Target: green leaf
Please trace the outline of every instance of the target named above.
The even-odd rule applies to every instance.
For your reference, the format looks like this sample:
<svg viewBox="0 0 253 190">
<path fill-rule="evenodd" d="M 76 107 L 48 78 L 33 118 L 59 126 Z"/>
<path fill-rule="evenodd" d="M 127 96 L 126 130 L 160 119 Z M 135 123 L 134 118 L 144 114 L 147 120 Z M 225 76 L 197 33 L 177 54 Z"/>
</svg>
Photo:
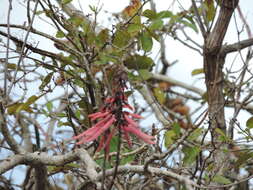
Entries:
<svg viewBox="0 0 253 190">
<path fill-rule="evenodd" d="M 24 103 L 15 103 L 7 107 L 7 110 L 8 114 L 12 114 L 16 113 L 16 110 Z"/>
<path fill-rule="evenodd" d="M 27 101 L 24 103 L 20 103 L 20 102 L 12 104 L 13 105 L 8 106 L 7 110 L 8 114 L 13 114 L 18 113 L 23 110 L 31 113 L 32 112 L 32 108 L 31 110 L 30 105 L 32 104 L 42 96 L 38 96 L 32 95 L 34 96 L 29 97 Z"/>
<path fill-rule="evenodd" d="M 7 66 L 8 69 L 15 70 L 17 67 L 17 65 L 13 63 L 8 63 Z"/>
<path fill-rule="evenodd" d="M 47 102 L 46 105 L 48 111 L 51 112 L 53 107 L 53 105 L 51 101 L 49 102 Z"/>
<path fill-rule="evenodd" d="M 62 0 L 62 4 L 64 5 L 69 3 L 73 0 Z"/>
<path fill-rule="evenodd" d="M 44 10 L 40 10 L 35 12 L 36 15 L 40 15 L 46 12 Z"/>
<path fill-rule="evenodd" d="M 166 100 L 166 96 L 165 93 L 161 90 L 162 89 L 158 87 L 153 89 L 154 93 L 154 95 L 160 104 L 164 104 Z"/>
<path fill-rule="evenodd" d="M 242 151 L 238 150 L 241 151 L 236 154 L 239 155 L 239 156 L 235 163 L 234 164 L 235 167 L 239 169 L 241 165 L 243 165 L 247 163 L 247 161 L 253 157 L 253 152 L 248 151 L 250 150 L 244 151 Z"/>
<path fill-rule="evenodd" d="M 118 136 L 114 136 L 111 140 L 110 145 L 110 152 L 117 152 L 119 140 Z"/>
<path fill-rule="evenodd" d="M 173 13 L 170 11 L 162 11 L 158 13 L 156 18 L 159 19 L 157 18 L 161 19 L 165 18 L 169 18 L 173 16 Z"/>
<path fill-rule="evenodd" d="M 177 137 L 179 137 L 181 132 L 179 131 L 181 131 L 181 127 L 180 127 L 179 123 L 176 122 L 172 124 L 172 129 L 175 133 Z"/>
<path fill-rule="evenodd" d="M 81 167 L 77 164 L 73 163 L 68 163 L 70 164 L 67 164 L 63 166 L 48 166 L 47 169 L 48 172 L 59 172 L 63 170 L 70 170 L 75 168 L 79 168 Z"/>
<path fill-rule="evenodd" d="M 203 129 L 199 128 L 198 128 L 196 129 L 195 129 L 187 139 L 190 141 L 193 141 L 198 139 L 202 134 Z"/>
<path fill-rule="evenodd" d="M 30 97 L 29 97 L 25 104 L 27 105 L 31 105 L 32 104 L 41 97 L 39 95 L 39 97 L 34 95 Z"/>
<path fill-rule="evenodd" d="M 81 25 L 84 21 L 85 20 L 81 17 L 77 16 L 73 16 L 67 20 L 69 21 L 75 25 L 77 27 Z"/>
<path fill-rule="evenodd" d="M 128 155 L 130 156 L 124 157 L 122 158 L 120 162 L 120 164 L 124 165 L 133 161 L 134 161 L 135 157 L 135 155 Z"/>
<path fill-rule="evenodd" d="M 143 25 L 141 24 L 129 24 L 128 29 L 127 27 L 127 31 L 131 34 L 135 34 L 139 32 L 143 27 Z"/>
<path fill-rule="evenodd" d="M 122 48 L 128 44 L 129 42 L 129 40 L 131 37 L 129 33 L 127 31 L 117 30 L 115 34 L 115 36 L 113 42 L 114 45 L 120 48 Z"/>
<path fill-rule="evenodd" d="M 253 127 L 253 117 L 251 117 L 247 120 L 246 125 L 249 129 L 252 129 Z"/>
<path fill-rule="evenodd" d="M 57 31 L 56 36 L 57 38 L 61 38 L 65 37 L 65 35 L 63 31 Z"/>
<path fill-rule="evenodd" d="M 206 8 L 206 16 L 208 22 L 209 20 L 209 22 L 213 20 L 215 16 L 215 9 L 214 0 L 205 0 L 204 4 Z"/>
<path fill-rule="evenodd" d="M 215 128 L 215 131 L 218 135 L 219 133 L 219 140 L 223 141 L 221 142 L 226 142 L 230 141 L 230 140 L 223 131 L 219 128 Z"/>
<path fill-rule="evenodd" d="M 204 72 L 203 68 L 198 68 L 200 69 L 194 69 L 191 73 L 192 76 L 200 74 Z"/>
<path fill-rule="evenodd" d="M 48 84 L 50 82 L 53 75 L 53 72 L 52 72 L 48 74 L 43 80 L 40 86 L 39 87 L 40 90 L 43 90 Z"/>
<path fill-rule="evenodd" d="M 59 117 L 63 117 L 61 118 L 66 117 L 68 116 L 64 113 L 57 113 L 56 116 Z"/>
<path fill-rule="evenodd" d="M 150 30 L 147 26 L 146 29 L 150 36 L 156 40 L 158 42 L 160 42 L 160 38 L 159 35 L 156 34 L 155 31 Z"/>
<path fill-rule="evenodd" d="M 147 52 L 151 51 L 153 44 L 152 37 L 148 34 L 150 33 L 144 32 L 140 37 L 141 45 L 143 50 Z"/>
<path fill-rule="evenodd" d="M 138 70 L 140 76 L 142 80 L 147 80 L 151 78 L 152 76 L 152 75 L 149 71 L 145 69 L 140 69 L 142 70 Z"/>
<path fill-rule="evenodd" d="M 188 27 L 189 27 L 195 31 L 197 33 L 198 33 L 198 29 L 195 23 L 186 21 L 184 20 L 179 20 L 179 22 L 183 24 Z"/>
<path fill-rule="evenodd" d="M 21 105 L 20 105 L 16 111 L 17 113 L 23 110 L 30 112 L 30 107 L 29 106 L 39 99 L 41 96 L 37 96 L 33 95 L 34 96 L 29 97 L 27 101 Z"/>
<path fill-rule="evenodd" d="M 153 60 L 149 57 L 145 56 L 141 56 L 137 54 L 134 55 L 129 57 L 124 61 L 125 66 L 129 69 L 134 69 L 136 70 L 145 69 L 149 70 L 154 64 Z"/>
<path fill-rule="evenodd" d="M 142 13 L 142 16 L 149 18 L 150 20 L 155 19 L 157 15 L 156 12 L 155 12 L 151 10 L 148 9 L 146 10 Z"/>
<path fill-rule="evenodd" d="M 70 122 L 66 122 L 58 121 L 58 123 L 57 127 L 59 127 L 59 128 L 63 126 L 71 126 L 71 123 Z"/>
<path fill-rule="evenodd" d="M 164 143 L 165 147 L 169 147 L 175 140 L 176 135 L 174 131 L 172 130 L 168 130 L 170 131 L 166 131 L 164 135 Z"/>
<path fill-rule="evenodd" d="M 222 184 L 228 184 L 232 183 L 229 179 L 223 176 L 217 174 L 217 176 L 216 174 L 213 178 L 213 182 L 216 182 Z"/>
<path fill-rule="evenodd" d="M 87 44 L 90 45 L 94 45 L 95 40 L 96 42 L 97 37 L 94 32 L 91 32 L 91 31 L 87 33 Z"/>
<path fill-rule="evenodd" d="M 161 19 L 157 19 L 155 20 L 150 24 L 149 29 L 152 30 L 158 30 L 162 29 L 163 25 L 163 21 Z"/>
<path fill-rule="evenodd" d="M 183 149 L 184 157 L 183 162 L 185 165 L 189 165 L 193 163 L 196 159 L 196 158 L 200 151 L 200 148 L 198 147 L 184 147 Z"/>
<path fill-rule="evenodd" d="M 108 29 L 104 29 L 102 30 L 101 30 L 97 36 L 97 38 L 102 45 L 104 45 L 109 39 L 109 30 Z"/>
</svg>

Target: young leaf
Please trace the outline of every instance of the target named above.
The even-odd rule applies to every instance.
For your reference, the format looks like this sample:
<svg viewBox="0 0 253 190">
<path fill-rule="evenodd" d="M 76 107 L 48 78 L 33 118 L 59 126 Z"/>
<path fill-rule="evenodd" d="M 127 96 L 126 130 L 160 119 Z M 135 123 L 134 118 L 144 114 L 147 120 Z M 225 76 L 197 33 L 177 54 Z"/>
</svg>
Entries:
<svg viewBox="0 0 253 190">
<path fill-rule="evenodd" d="M 175 132 L 172 130 L 168 130 L 170 131 L 166 131 L 164 135 L 164 139 L 165 139 L 164 143 L 165 147 L 169 147 L 172 143 L 173 145 L 173 143 L 175 139 L 174 139 L 176 136 Z"/>
<path fill-rule="evenodd" d="M 40 90 L 43 90 L 46 86 L 46 84 L 47 86 L 49 82 L 50 82 L 53 75 L 53 72 L 52 72 L 48 74 L 43 80 L 40 86 L 39 87 Z"/>
<path fill-rule="evenodd" d="M 157 15 L 156 12 L 155 12 L 151 10 L 148 9 L 146 10 L 142 13 L 142 16 L 149 18 L 150 20 L 155 19 Z"/>
<path fill-rule="evenodd" d="M 223 176 L 217 174 L 217 175 L 214 176 L 213 181 L 221 184 L 228 184 L 232 183 L 229 179 Z"/>
<path fill-rule="evenodd" d="M 104 29 L 102 30 L 101 30 L 97 36 L 97 38 L 102 45 L 104 45 L 109 39 L 109 30 L 108 29 Z"/>
<path fill-rule="evenodd" d="M 16 113 L 16 110 L 24 103 L 15 103 L 7 107 L 7 110 L 8 114 L 12 115 L 12 114 Z"/>
<path fill-rule="evenodd" d="M 154 95 L 160 104 L 164 104 L 166 99 L 166 97 L 163 91 L 158 87 L 153 89 L 154 91 Z"/>
<path fill-rule="evenodd" d="M 195 23 L 194 22 L 190 22 L 183 20 L 179 20 L 179 22 L 180 22 L 186 26 L 192 29 L 197 33 L 198 33 L 198 29 Z"/>
<path fill-rule="evenodd" d="M 205 5 L 207 10 L 206 11 L 206 16 L 208 22 L 209 20 L 209 22 L 213 20 L 215 16 L 215 9 L 214 0 L 205 0 L 204 5 Z"/>
<path fill-rule="evenodd" d="M 142 69 L 138 71 L 140 76 L 142 80 L 147 80 L 151 78 L 152 76 L 152 75 L 149 71 L 145 69 Z"/>
<path fill-rule="evenodd" d="M 158 13 L 156 18 L 158 19 L 169 18 L 173 16 L 173 13 L 170 11 L 162 11 Z"/>
<path fill-rule="evenodd" d="M 138 33 L 143 27 L 143 25 L 142 24 L 138 24 L 132 23 L 134 24 L 129 24 L 128 28 L 127 29 L 128 32 L 132 35 L 133 34 L 134 35 Z"/>
<path fill-rule="evenodd" d="M 31 103 L 32 104 L 40 98 L 42 96 L 38 96 L 32 95 L 34 96 L 29 97 L 27 101 L 20 106 L 18 108 L 16 111 L 17 113 L 23 110 L 30 112 L 31 111 L 30 108 Z"/>
<path fill-rule="evenodd" d="M 71 2 L 73 0 L 62 0 L 62 4 L 65 5 Z"/>
<path fill-rule="evenodd" d="M 204 72 L 203 68 L 199 68 L 201 69 L 194 69 L 191 73 L 192 76 L 200 74 Z"/>
<path fill-rule="evenodd" d="M 200 148 L 195 146 L 196 147 L 185 147 L 183 148 L 184 156 L 183 162 L 185 165 L 189 165 L 193 163 L 196 159 L 196 158 L 200 151 Z"/>
<path fill-rule="evenodd" d="M 246 125 L 249 129 L 252 129 L 253 127 L 253 117 L 251 117 L 247 120 Z"/>
<path fill-rule="evenodd" d="M 64 32 L 60 31 L 57 31 L 56 36 L 57 38 L 61 38 L 65 37 L 65 36 Z"/>
<path fill-rule="evenodd" d="M 162 29 L 163 25 L 163 21 L 161 19 L 157 19 L 155 20 L 150 24 L 149 29 L 152 30 L 158 30 Z"/>
<path fill-rule="evenodd" d="M 125 66 L 129 69 L 134 69 L 136 70 L 145 69 L 149 70 L 153 65 L 154 64 L 153 60 L 149 57 L 145 56 L 141 56 L 137 54 L 132 56 L 131 56 L 127 58 L 124 62 Z"/>
<path fill-rule="evenodd" d="M 180 135 L 181 128 L 179 124 L 179 123 L 176 122 L 172 124 L 172 129 L 175 133 L 178 138 Z"/>
<path fill-rule="evenodd" d="M 122 48 L 128 44 L 129 43 L 130 35 L 127 31 L 117 30 L 115 34 L 115 36 L 113 42 L 114 45 L 120 48 Z"/>
<path fill-rule="evenodd" d="M 196 129 L 195 129 L 187 139 L 190 141 L 192 141 L 196 140 L 201 136 L 203 129 L 199 128 L 198 128 Z"/>
<path fill-rule="evenodd" d="M 142 49 L 147 52 L 151 50 L 153 45 L 152 37 L 148 34 L 150 33 L 145 32 L 140 36 L 141 46 L 142 44 Z"/>
<path fill-rule="evenodd" d="M 52 111 L 53 105 L 51 101 L 50 101 L 46 103 L 47 110 L 50 112 Z"/>
</svg>

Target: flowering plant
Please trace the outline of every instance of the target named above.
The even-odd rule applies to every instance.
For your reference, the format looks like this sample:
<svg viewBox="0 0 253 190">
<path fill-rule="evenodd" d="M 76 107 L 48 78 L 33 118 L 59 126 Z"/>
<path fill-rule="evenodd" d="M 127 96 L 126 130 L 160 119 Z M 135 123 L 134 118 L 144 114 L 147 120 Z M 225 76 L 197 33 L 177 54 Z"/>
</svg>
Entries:
<svg viewBox="0 0 253 190">
<path fill-rule="evenodd" d="M 127 88 L 126 84 L 126 80 L 124 78 L 124 74 L 120 73 L 114 79 L 114 83 L 113 96 L 109 97 L 104 100 L 105 105 L 101 109 L 100 111 L 89 115 L 91 121 L 99 120 L 97 123 L 87 130 L 82 133 L 72 138 L 80 141 L 76 144 L 81 144 L 89 142 L 95 140 L 101 135 L 99 145 L 97 151 L 104 149 L 106 154 L 110 153 L 109 152 L 111 139 L 117 132 L 122 133 L 130 148 L 132 146 L 132 142 L 131 142 L 129 134 L 134 134 L 145 142 L 149 144 L 155 144 L 154 137 L 144 133 L 141 131 L 138 125 L 133 119 L 139 119 L 143 118 L 140 115 L 132 113 L 128 111 L 122 109 L 127 108 L 133 111 L 133 107 L 128 104 L 126 95 L 125 94 L 125 89 Z"/>
</svg>

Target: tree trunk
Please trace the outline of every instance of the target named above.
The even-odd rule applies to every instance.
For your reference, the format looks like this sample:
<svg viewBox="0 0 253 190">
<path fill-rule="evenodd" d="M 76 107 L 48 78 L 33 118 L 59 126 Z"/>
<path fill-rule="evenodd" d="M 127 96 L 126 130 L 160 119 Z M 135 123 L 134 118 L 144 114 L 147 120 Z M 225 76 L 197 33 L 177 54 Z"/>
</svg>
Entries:
<svg viewBox="0 0 253 190">
<path fill-rule="evenodd" d="M 212 144 L 216 150 L 213 155 L 214 157 L 215 169 L 211 176 L 218 174 L 220 175 L 224 175 L 229 164 L 228 154 L 226 154 L 220 149 L 229 148 L 224 142 L 220 142 L 218 138 L 221 133 L 217 133 L 217 129 L 220 129 L 226 135 L 226 126 L 224 112 L 225 101 L 223 91 L 223 86 L 224 80 L 222 71 L 225 60 L 226 55 L 222 54 L 221 51 L 223 41 L 232 15 L 237 5 L 239 0 L 221 0 L 220 6 L 220 10 L 218 18 L 212 31 L 206 34 L 205 38 L 204 51 L 204 65 L 205 79 L 207 90 L 208 105 L 209 119 L 210 128 L 212 136 Z"/>
</svg>

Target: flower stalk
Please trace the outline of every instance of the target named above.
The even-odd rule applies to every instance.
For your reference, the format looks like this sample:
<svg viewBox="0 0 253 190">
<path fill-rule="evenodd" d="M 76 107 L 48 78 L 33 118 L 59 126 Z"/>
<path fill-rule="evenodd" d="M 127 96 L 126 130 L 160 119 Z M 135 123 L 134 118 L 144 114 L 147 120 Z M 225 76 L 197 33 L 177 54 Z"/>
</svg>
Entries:
<svg viewBox="0 0 253 190">
<path fill-rule="evenodd" d="M 99 121 L 87 130 L 82 133 L 78 135 L 73 137 L 73 139 L 78 140 L 78 145 L 90 142 L 99 138 L 100 137 L 99 145 L 97 151 L 105 150 L 105 154 L 109 155 L 110 148 L 110 144 L 111 140 L 116 133 L 120 134 L 119 136 L 124 138 L 127 142 L 130 148 L 132 145 L 130 134 L 132 134 L 138 137 L 145 142 L 149 144 L 155 144 L 154 137 L 144 133 L 141 131 L 138 125 L 133 119 L 139 119 L 143 118 L 140 115 L 132 113 L 128 111 L 125 111 L 125 109 L 134 110 L 131 105 L 128 104 L 126 95 L 125 94 L 125 90 L 127 89 L 126 82 L 126 76 L 123 72 L 119 72 L 114 76 L 113 85 L 112 95 L 104 100 L 104 105 L 99 111 L 88 116 L 91 121 Z"/>
</svg>

